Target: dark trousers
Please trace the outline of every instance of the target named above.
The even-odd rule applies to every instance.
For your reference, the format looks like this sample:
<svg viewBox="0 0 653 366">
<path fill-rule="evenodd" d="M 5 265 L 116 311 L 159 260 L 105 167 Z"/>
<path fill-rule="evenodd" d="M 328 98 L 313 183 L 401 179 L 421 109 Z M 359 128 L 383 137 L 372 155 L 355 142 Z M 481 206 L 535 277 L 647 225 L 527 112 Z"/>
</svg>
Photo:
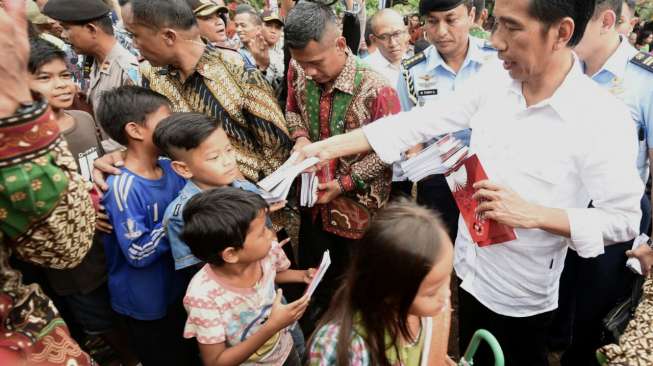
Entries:
<svg viewBox="0 0 653 366">
<path fill-rule="evenodd" d="M 320 214 L 313 222 L 310 212 L 307 210 L 302 212 L 299 236 L 299 246 L 298 251 L 300 268 L 317 268 L 321 262 L 324 251 L 329 250 L 331 260 L 331 264 L 324 277 L 314 293 L 308 309 L 300 323 L 305 334 L 311 334 L 317 322 L 328 308 L 335 292 L 341 284 L 344 273 L 349 264 L 351 251 L 357 242 L 357 240 L 348 239 L 323 231 Z"/>
<path fill-rule="evenodd" d="M 560 282 L 559 305 L 554 321 L 549 339 L 551 348 L 564 351 L 561 361 L 561 365 L 598 365 L 595 354 L 596 350 L 606 343 L 602 338 L 602 320 L 613 307 L 631 294 L 635 276 L 626 266 L 627 257 L 624 253 L 632 247 L 632 241 L 606 246 L 604 254 L 594 258 L 580 258 L 574 250 L 568 250 Z M 641 232 L 647 232 L 651 222 L 649 198 L 645 196 L 642 200 L 642 219 L 640 227 Z"/>
<path fill-rule="evenodd" d="M 502 348 L 505 358 L 505 365 L 513 366 L 548 366 L 546 339 L 553 314 L 553 311 L 528 317 L 511 317 L 498 314 L 489 309 L 479 302 L 470 294 L 459 287 L 459 312 L 460 336 L 460 348 L 462 353 L 466 349 L 475 331 L 479 329 L 485 329 L 492 333 L 497 339 Z M 482 342 L 474 358 L 474 366 L 494 365 L 494 358 L 490 349 L 486 343 Z"/>
<path fill-rule="evenodd" d="M 169 307 L 165 317 L 157 320 L 140 320 L 125 316 L 122 317 L 130 337 L 130 344 L 140 360 L 143 366 L 153 366 L 200 365 L 199 352 L 195 339 L 183 339 L 183 331 L 186 319 L 186 313 L 180 300 Z"/>
<path fill-rule="evenodd" d="M 417 203 L 439 212 L 452 241 L 455 241 L 457 234 L 459 214 L 459 210 L 444 176 L 445 175 L 434 175 L 427 178 L 417 184 Z"/>
</svg>

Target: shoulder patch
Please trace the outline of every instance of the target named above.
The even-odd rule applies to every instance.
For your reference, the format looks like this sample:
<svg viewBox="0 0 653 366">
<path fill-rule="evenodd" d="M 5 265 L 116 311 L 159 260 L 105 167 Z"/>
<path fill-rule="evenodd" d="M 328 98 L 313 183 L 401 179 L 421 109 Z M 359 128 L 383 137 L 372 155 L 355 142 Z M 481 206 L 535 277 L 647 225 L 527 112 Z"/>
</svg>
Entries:
<svg viewBox="0 0 653 366">
<path fill-rule="evenodd" d="M 421 52 L 417 54 L 403 61 L 402 60 L 402 65 L 405 69 L 409 69 L 418 64 L 426 60 L 426 55 L 423 53 L 425 52 Z"/>
<path fill-rule="evenodd" d="M 629 61 L 632 63 L 641 67 L 646 70 L 650 72 L 653 72 L 653 55 L 643 52 L 639 52 Z"/>
</svg>

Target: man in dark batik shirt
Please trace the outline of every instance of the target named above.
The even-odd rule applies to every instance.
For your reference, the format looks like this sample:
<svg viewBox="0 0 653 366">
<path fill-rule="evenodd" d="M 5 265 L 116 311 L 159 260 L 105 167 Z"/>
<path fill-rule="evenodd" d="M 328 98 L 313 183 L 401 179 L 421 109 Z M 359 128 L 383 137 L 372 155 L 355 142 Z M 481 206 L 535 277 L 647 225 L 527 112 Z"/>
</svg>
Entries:
<svg viewBox="0 0 653 366">
<path fill-rule="evenodd" d="M 199 29 L 193 12 L 184 0 L 132 0 L 121 8 L 126 28 L 134 35 L 135 45 L 147 61 L 141 68 L 145 85 L 169 98 L 175 111 L 191 111 L 205 114 L 222 121 L 226 132 L 235 148 L 240 170 L 247 179 L 256 182 L 274 171 L 287 159 L 292 144 L 285 125 L 284 117 L 271 88 L 256 68 L 244 66 L 242 62 L 227 59 L 215 48 L 202 42 Z"/>
</svg>

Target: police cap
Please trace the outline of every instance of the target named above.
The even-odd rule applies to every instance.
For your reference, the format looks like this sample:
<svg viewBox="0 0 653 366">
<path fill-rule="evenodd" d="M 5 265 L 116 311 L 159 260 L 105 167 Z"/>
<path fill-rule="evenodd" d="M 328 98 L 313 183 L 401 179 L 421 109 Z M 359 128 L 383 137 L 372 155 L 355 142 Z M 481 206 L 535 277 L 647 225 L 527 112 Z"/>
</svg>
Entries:
<svg viewBox="0 0 653 366">
<path fill-rule="evenodd" d="M 419 11 L 420 15 L 424 16 L 431 12 L 448 11 L 455 8 L 464 2 L 466 0 L 420 0 L 419 5 Z"/>
<path fill-rule="evenodd" d="M 49 0 L 43 9 L 43 13 L 52 18 L 58 21 L 77 23 L 91 21 L 102 17 L 108 14 L 112 10 L 101 0 Z"/>
</svg>

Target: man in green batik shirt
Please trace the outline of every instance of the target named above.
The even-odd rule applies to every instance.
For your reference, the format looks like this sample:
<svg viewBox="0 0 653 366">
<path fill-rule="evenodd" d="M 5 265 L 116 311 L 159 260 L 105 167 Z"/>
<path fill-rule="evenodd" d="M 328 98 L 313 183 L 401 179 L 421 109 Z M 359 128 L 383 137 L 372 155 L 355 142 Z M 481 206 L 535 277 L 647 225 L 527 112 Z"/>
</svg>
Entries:
<svg viewBox="0 0 653 366">
<path fill-rule="evenodd" d="M 475 14 L 474 25 L 470 29 L 469 33 L 473 36 L 479 38 L 489 40 L 491 32 L 486 31 L 483 27 L 483 25 L 487 19 L 488 15 L 488 11 L 485 7 L 485 0 L 473 0 L 473 5 L 475 9 Z"/>
</svg>

